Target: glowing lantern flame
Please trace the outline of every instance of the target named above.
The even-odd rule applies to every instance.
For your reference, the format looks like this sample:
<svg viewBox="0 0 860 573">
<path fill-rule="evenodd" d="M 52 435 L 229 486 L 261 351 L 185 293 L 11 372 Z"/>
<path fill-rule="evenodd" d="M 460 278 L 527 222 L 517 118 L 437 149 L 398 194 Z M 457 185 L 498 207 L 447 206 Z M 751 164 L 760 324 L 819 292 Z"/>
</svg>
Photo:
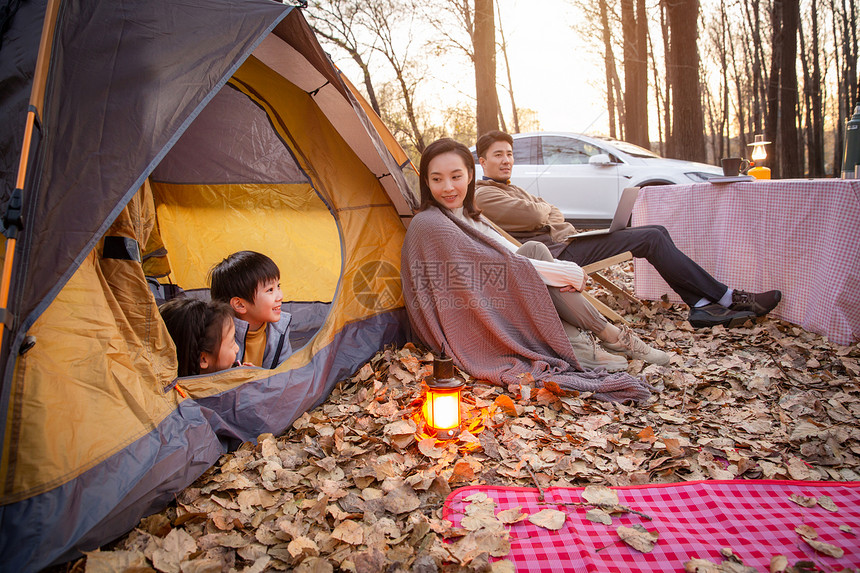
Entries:
<svg viewBox="0 0 860 573">
<path fill-rule="evenodd" d="M 748 145 L 754 148 L 753 149 L 751 156 L 752 159 L 757 162 L 766 159 L 767 153 L 764 146 L 771 143 L 763 140 L 764 136 L 760 134 L 757 135 L 755 135 L 755 141 L 751 144 Z"/>
<path fill-rule="evenodd" d="M 426 381 L 427 387 L 425 401 L 422 407 L 422 413 L 430 434 L 434 435 L 440 439 L 448 439 L 456 437 L 460 433 L 461 411 L 460 400 L 464 382 L 461 378 L 455 376 L 452 359 L 444 355 L 442 357 L 434 359 L 433 373 Z"/>
</svg>

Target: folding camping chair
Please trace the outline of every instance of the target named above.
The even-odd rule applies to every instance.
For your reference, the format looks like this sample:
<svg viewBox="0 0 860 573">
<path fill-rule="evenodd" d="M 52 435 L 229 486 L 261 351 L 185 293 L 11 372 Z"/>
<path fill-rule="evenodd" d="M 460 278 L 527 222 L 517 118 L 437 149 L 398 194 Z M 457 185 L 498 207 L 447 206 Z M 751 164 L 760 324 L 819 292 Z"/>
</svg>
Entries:
<svg viewBox="0 0 860 573">
<path fill-rule="evenodd" d="M 617 255 L 583 266 L 583 270 L 590 276 L 593 281 L 601 285 L 614 294 L 625 298 L 634 304 L 641 305 L 641 301 L 634 296 L 625 288 L 614 283 L 599 273 L 614 265 L 622 263 L 630 260 L 634 257 L 630 251 L 626 251 Z M 625 318 L 587 292 L 582 292 L 586 299 L 602 314 L 609 319 L 618 322 L 627 322 Z"/>
</svg>

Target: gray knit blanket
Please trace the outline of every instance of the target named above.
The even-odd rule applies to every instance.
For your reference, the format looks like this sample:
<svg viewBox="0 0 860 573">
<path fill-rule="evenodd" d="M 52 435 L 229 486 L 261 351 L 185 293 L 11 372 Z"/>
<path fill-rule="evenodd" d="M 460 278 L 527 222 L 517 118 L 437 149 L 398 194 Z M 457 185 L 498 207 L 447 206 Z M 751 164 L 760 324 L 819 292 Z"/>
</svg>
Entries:
<svg viewBox="0 0 860 573">
<path fill-rule="evenodd" d="M 513 253 L 452 216 L 449 211 L 432 207 L 417 214 L 410 224 L 403 243 L 401 273 L 404 297 L 409 318 L 415 334 L 435 352 L 445 351 L 461 369 L 475 378 L 502 385 L 530 380 L 529 375 L 540 385 L 552 381 L 563 389 L 594 393 L 596 397 L 607 400 L 644 402 L 650 395 L 650 385 L 626 373 L 609 373 L 605 371 L 585 371 L 579 366 L 546 287 L 528 259 Z"/>
</svg>

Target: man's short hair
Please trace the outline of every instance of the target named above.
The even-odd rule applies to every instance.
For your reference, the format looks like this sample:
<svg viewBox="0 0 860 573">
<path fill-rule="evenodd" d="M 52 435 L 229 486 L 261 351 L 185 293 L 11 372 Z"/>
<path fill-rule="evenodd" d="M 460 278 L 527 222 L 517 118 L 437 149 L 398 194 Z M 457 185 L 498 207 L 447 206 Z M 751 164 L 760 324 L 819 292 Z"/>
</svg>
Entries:
<svg viewBox="0 0 860 573">
<path fill-rule="evenodd" d="M 498 141 L 504 141 L 513 146 L 513 138 L 507 133 L 497 130 L 492 130 L 485 133 L 478 138 L 476 145 L 476 150 L 478 157 L 486 157 L 485 155 L 488 148 Z"/>
<path fill-rule="evenodd" d="M 265 255 L 254 251 L 240 251 L 230 255 L 212 268 L 209 273 L 210 295 L 213 300 L 228 302 L 234 297 L 238 297 L 247 301 L 253 303 L 258 286 L 268 281 L 281 279 L 279 269 L 272 259 Z"/>
</svg>

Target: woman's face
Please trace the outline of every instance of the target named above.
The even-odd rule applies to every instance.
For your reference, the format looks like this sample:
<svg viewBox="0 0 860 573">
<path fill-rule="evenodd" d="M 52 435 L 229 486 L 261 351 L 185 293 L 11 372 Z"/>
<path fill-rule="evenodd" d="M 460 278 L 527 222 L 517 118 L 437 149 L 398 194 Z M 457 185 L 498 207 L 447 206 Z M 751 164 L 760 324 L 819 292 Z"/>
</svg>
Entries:
<svg viewBox="0 0 860 573">
<path fill-rule="evenodd" d="M 429 162 L 428 167 L 427 183 L 433 197 L 439 205 L 451 209 L 456 209 L 462 207 L 473 173 L 469 166 L 465 165 L 462 158 L 454 152 L 446 152 L 435 157 Z"/>
<path fill-rule="evenodd" d="M 233 320 L 229 318 L 224 321 L 221 344 L 216 355 L 205 351 L 201 352 L 200 365 L 200 374 L 213 373 L 230 368 L 234 365 L 239 349 L 238 345 L 235 340 L 235 326 Z"/>
</svg>

